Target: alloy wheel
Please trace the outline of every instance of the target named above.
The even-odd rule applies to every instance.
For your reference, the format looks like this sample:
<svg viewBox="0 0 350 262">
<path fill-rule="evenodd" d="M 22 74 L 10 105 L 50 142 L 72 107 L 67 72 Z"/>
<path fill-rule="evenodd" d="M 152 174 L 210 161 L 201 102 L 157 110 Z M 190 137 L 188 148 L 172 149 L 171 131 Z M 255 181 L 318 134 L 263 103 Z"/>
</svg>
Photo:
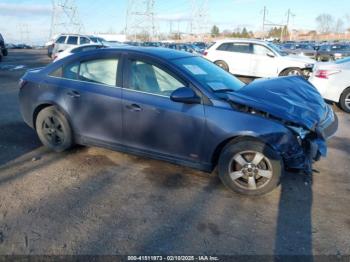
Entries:
<svg viewBox="0 0 350 262">
<path fill-rule="evenodd" d="M 301 75 L 300 71 L 295 69 L 296 70 L 293 70 L 289 71 L 287 75 L 289 76 L 300 75 Z"/>
<path fill-rule="evenodd" d="M 64 142 L 65 135 L 63 129 L 63 127 L 61 123 L 57 117 L 53 116 L 48 116 L 50 117 L 45 118 L 42 124 L 42 131 L 46 139 L 51 145 L 55 146 L 62 145 Z"/>
<path fill-rule="evenodd" d="M 235 154 L 231 160 L 229 166 L 229 173 L 230 177 L 235 184 L 240 187 L 247 190 L 256 190 L 261 188 L 268 184 L 271 179 L 273 175 L 273 171 L 271 163 L 269 159 L 263 154 L 259 152 L 253 151 L 246 151 Z"/>
<path fill-rule="evenodd" d="M 350 93 L 346 95 L 345 99 L 345 103 L 344 103 L 346 108 L 349 110 L 350 110 Z"/>
</svg>

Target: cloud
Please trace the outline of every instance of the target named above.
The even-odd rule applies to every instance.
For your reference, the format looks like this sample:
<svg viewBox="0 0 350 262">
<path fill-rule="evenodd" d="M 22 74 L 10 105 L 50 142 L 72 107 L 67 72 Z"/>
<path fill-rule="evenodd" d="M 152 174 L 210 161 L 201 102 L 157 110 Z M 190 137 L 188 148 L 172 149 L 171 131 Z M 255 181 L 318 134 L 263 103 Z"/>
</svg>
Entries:
<svg viewBox="0 0 350 262">
<path fill-rule="evenodd" d="M 49 5 L 43 5 L 23 4 L 18 4 L 0 3 L 0 15 L 11 16 L 17 16 L 22 15 L 20 16 L 27 15 L 27 16 L 34 15 L 39 15 L 46 16 L 51 15 L 52 7 Z"/>
</svg>

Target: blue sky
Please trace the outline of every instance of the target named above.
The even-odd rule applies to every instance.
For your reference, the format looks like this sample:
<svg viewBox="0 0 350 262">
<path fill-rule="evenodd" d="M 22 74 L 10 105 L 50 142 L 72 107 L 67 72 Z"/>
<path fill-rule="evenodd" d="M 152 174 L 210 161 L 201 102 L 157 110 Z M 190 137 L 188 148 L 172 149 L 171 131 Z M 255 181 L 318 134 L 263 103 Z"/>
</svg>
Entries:
<svg viewBox="0 0 350 262">
<path fill-rule="evenodd" d="M 210 24 L 217 24 L 221 30 L 245 26 L 250 30 L 256 31 L 261 29 L 263 7 L 266 6 L 268 10 L 268 20 L 275 23 L 281 23 L 286 21 L 286 13 L 289 7 L 296 16 L 291 20 L 293 29 L 316 29 L 315 17 L 322 13 L 329 13 L 335 18 L 342 18 L 346 26 L 350 28 L 350 20 L 346 19 L 346 15 L 350 15 L 350 0 L 339 0 L 335 1 L 325 0 L 312 1 L 302 0 L 287 1 L 275 0 L 209 0 L 209 6 Z M 0 0 L 0 31 L 6 38 L 10 42 L 19 42 L 28 38 L 27 32 L 29 32 L 29 42 L 45 42 L 48 38 L 51 20 L 51 0 Z M 85 29 L 88 33 L 101 32 L 120 32 L 125 27 L 127 0 L 76 0 L 81 19 L 84 25 Z M 190 10 L 190 0 L 156 0 L 155 11 L 158 16 L 163 18 L 167 17 L 172 18 L 189 16 Z M 169 23 L 163 20 L 160 23 L 160 31 L 169 32 Z M 188 27 L 185 22 L 180 24 L 180 30 L 186 31 Z M 177 22 L 174 27 L 177 29 Z"/>
</svg>

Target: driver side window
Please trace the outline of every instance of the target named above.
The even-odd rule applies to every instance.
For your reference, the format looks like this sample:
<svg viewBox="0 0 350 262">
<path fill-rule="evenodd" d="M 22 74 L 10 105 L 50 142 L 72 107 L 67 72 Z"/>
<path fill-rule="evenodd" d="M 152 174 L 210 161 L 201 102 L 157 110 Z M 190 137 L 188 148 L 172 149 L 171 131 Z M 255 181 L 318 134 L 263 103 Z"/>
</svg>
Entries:
<svg viewBox="0 0 350 262">
<path fill-rule="evenodd" d="M 129 87 L 130 89 L 147 93 L 166 96 L 170 97 L 171 93 L 177 89 L 185 86 L 185 85 L 168 73 L 162 69 L 152 64 L 141 61 L 133 60 L 131 63 L 129 82 Z"/>
<path fill-rule="evenodd" d="M 253 51 L 254 49 L 254 54 L 257 55 L 263 56 L 267 56 L 267 55 L 272 53 L 272 51 L 265 47 L 261 45 L 258 45 L 254 44 Z"/>
</svg>

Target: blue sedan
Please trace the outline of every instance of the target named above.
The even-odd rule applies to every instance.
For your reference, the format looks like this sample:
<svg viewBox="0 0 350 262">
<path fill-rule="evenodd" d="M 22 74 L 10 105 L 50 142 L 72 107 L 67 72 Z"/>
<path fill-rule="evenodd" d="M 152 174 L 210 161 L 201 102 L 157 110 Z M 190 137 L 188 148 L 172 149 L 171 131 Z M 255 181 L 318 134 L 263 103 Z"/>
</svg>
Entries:
<svg viewBox="0 0 350 262">
<path fill-rule="evenodd" d="M 160 48 L 122 47 L 83 52 L 65 58 L 44 68 L 30 70 L 21 78 L 19 95 L 21 111 L 24 120 L 30 127 L 34 128 L 43 144 L 53 150 L 60 152 L 68 149 L 75 144 L 98 146 L 168 161 L 210 172 L 217 166 L 218 174 L 224 184 L 233 191 L 248 195 L 266 194 L 278 185 L 284 169 L 301 169 L 312 173 L 312 162 L 327 154 L 326 140 L 336 132 L 338 126 L 337 117 L 312 85 L 300 77 L 285 77 L 267 80 L 258 80 L 246 85 L 219 67 L 203 58 L 184 52 Z"/>
</svg>

